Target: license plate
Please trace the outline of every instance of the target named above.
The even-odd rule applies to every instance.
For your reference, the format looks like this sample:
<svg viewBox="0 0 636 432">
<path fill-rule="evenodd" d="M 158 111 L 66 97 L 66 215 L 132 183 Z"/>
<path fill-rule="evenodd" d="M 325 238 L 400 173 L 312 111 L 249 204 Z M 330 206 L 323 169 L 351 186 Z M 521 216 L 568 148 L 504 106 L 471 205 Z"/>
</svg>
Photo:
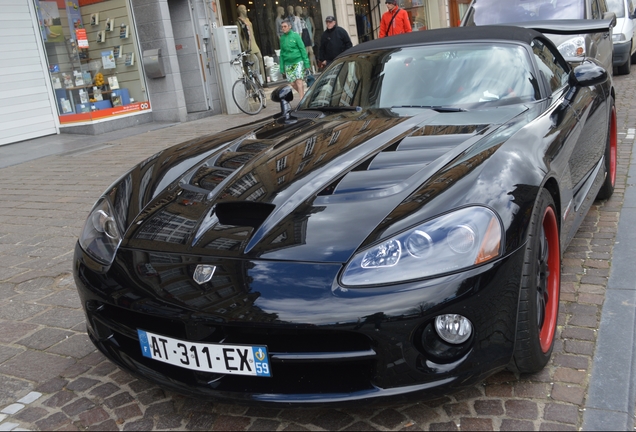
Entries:
<svg viewBox="0 0 636 432">
<path fill-rule="evenodd" d="M 258 346 L 200 343 L 190 342 L 155 334 L 137 329 L 143 356 L 179 367 L 199 371 L 224 374 L 270 377 L 271 371 L 266 346 Z"/>
</svg>

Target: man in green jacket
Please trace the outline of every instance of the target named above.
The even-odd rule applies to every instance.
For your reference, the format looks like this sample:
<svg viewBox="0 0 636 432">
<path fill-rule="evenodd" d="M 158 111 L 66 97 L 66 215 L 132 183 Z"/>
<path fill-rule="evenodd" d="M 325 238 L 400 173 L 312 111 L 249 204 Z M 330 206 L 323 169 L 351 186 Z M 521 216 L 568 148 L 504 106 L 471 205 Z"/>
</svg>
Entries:
<svg viewBox="0 0 636 432">
<path fill-rule="evenodd" d="M 292 26 L 289 20 L 286 19 L 281 22 L 281 28 L 283 32 L 280 39 L 280 70 L 291 84 L 298 93 L 301 100 L 304 96 L 304 83 L 305 71 L 310 69 L 310 64 L 306 49 L 300 35 L 291 30 Z"/>
</svg>

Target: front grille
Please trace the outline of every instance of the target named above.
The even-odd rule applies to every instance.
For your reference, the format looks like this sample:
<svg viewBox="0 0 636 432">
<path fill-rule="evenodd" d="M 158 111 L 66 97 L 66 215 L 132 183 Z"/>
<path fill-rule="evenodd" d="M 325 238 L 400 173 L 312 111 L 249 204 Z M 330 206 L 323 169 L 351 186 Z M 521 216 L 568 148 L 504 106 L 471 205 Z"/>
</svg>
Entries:
<svg viewBox="0 0 636 432">
<path fill-rule="evenodd" d="M 111 357 L 151 379 L 163 376 L 159 381 L 172 380 L 180 381 L 186 385 L 219 391 L 253 393 L 292 394 L 327 393 L 345 393 L 373 389 L 372 379 L 375 374 L 376 356 L 370 339 L 364 335 L 354 332 L 266 325 L 252 326 L 207 322 L 202 318 L 197 322 L 170 320 L 111 306 L 106 306 L 90 319 L 101 328 L 100 334 L 108 327 L 109 338 L 101 342 L 103 347 L 110 352 Z M 137 336 L 137 328 L 175 338 L 201 342 L 256 345 L 266 345 L 270 354 L 272 377 L 268 378 L 207 373 L 191 371 L 143 357 Z M 194 337 L 198 331 L 200 338 Z"/>
</svg>

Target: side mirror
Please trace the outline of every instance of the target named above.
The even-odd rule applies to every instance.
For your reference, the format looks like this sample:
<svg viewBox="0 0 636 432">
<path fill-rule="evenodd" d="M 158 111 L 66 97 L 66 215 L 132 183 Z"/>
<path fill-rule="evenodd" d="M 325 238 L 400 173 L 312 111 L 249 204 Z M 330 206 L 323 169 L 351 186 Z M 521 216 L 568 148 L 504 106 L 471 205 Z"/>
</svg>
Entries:
<svg viewBox="0 0 636 432">
<path fill-rule="evenodd" d="M 297 119 L 289 114 L 292 110 L 290 102 L 293 100 L 293 91 L 291 86 L 287 85 L 282 85 L 277 88 L 272 92 L 271 97 L 271 101 L 280 103 L 281 110 L 280 117 L 278 121 L 280 121 L 286 124 L 296 123 Z"/>
<path fill-rule="evenodd" d="M 607 71 L 602 67 L 591 62 L 584 62 L 575 67 L 570 75 L 569 81 L 571 86 L 579 86 L 583 87 L 592 86 L 606 82 L 609 76 Z"/>
</svg>

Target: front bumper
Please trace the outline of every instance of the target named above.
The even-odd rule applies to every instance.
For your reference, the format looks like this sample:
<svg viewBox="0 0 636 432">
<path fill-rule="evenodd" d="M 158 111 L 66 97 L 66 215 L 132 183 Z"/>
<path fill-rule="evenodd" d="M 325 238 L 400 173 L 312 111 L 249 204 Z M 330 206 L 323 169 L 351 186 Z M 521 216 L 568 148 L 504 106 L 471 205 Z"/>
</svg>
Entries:
<svg viewBox="0 0 636 432">
<path fill-rule="evenodd" d="M 77 245 L 75 255 L 75 279 L 86 314 L 89 335 L 101 352 L 125 370 L 185 395 L 295 405 L 395 398 L 414 393 L 430 397 L 470 385 L 505 367 L 509 362 L 513 352 L 523 248 L 497 262 L 454 275 L 383 288 L 344 289 L 335 283 L 341 265 L 219 260 L 213 262 L 230 276 L 226 299 L 219 297 L 220 290 L 191 283 L 192 262 L 210 261 L 203 257 L 188 257 L 120 250 L 110 269 L 101 269 Z M 143 357 L 137 337 L 137 328 L 171 337 L 197 342 L 268 345 L 273 376 L 268 378 L 223 375 L 191 371 Z M 422 346 L 423 335 L 435 316 L 444 313 L 459 313 L 470 319 L 474 328 L 474 337 L 450 357 L 440 358 Z"/>
<path fill-rule="evenodd" d="M 631 50 L 631 41 L 626 41 L 624 42 L 614 42 L 613 47 L 613 66 L 616 67 L 624 65 L 628 60 L 631 55 L 630 48 Z"/>
</svg>

